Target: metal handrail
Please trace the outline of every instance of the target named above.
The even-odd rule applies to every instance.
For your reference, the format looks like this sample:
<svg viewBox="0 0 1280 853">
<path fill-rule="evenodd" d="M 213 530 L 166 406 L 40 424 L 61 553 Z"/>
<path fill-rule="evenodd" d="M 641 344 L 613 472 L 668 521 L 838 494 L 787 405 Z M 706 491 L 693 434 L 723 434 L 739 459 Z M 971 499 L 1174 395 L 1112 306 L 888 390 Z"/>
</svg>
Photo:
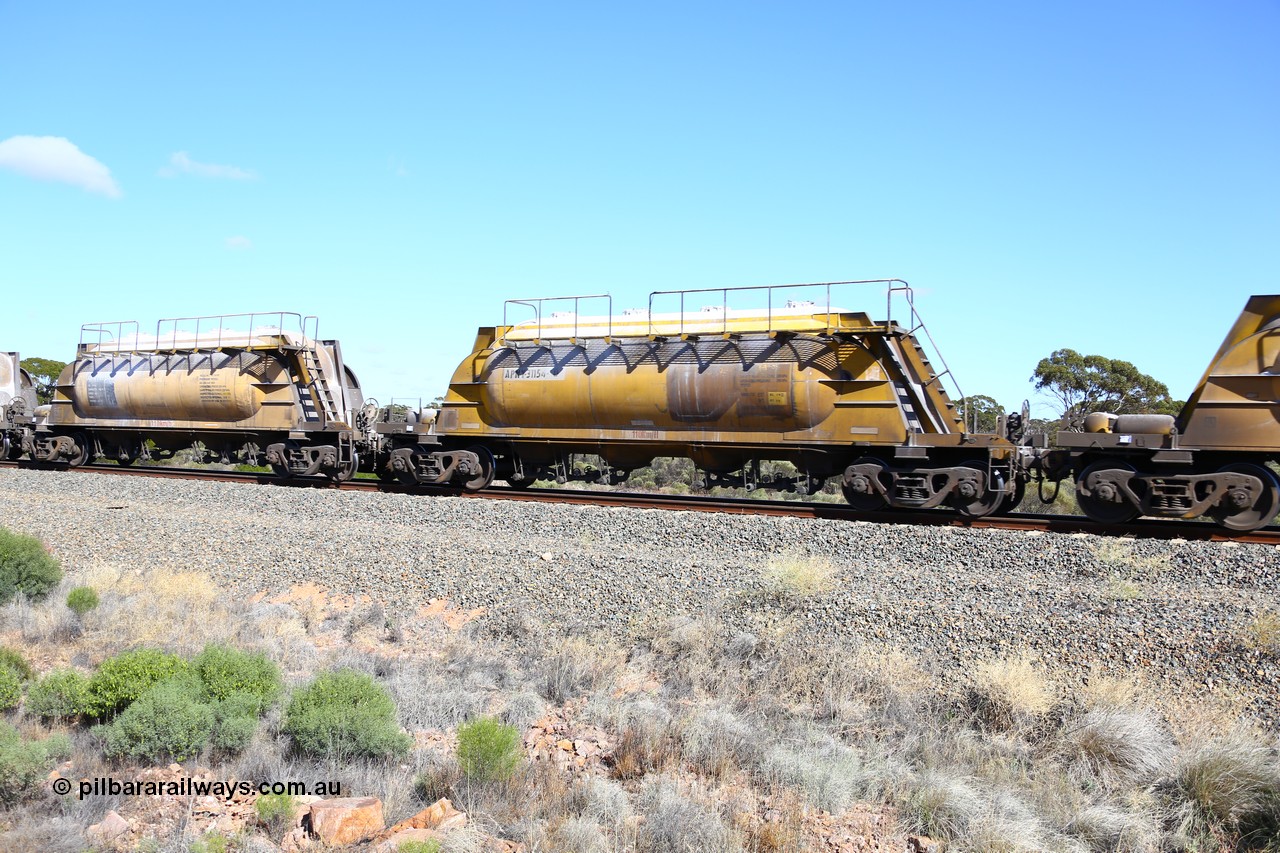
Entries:
<svg viewBox="0 0 1280 853">
<path fill-rule="evenodd" d="M 198 345 L 201 327 L 204 321 L 218 321 L 216 349 L 222 350 L 223 333 L 226 329 L 224 321 L 249 317 L 247 334 L 251 337 L 259 319 L 265 324 L 271 319 L 275 320 L 275 328 L 283 334 L 286 330 L 285 318 L 291 318 L 302 336 L 311 340 L 317 340 L 318 330 L 318 318 L 313 315 L 302 315 L 298 312 L 280 311 L 164 318 L 156 322 L 155 346 L 159 350 L 162 337 L 161 331 L 165 324 L 172 324 L 169 336 L 169 349 L 176 352 L 179 333 L 179 323 L 195 322 L 194 339 Z M 307 334 L 308 321 L 312 321 L 312 335 Z"/>
<path fill-rule="evenodd" d="M 108 336 L 108 340 L 120 341 L 124 339 L 124 327 L 133 326 L 134 351 L 137 351 L 139 330 L 139 323 L 135 320 L 124 320 L 120 321 L 104 321 L 82 324 L 80 334 L 80 338 L 77 349 L 82 351 L 86 345 L 86 336 L 90 334 L 97 334 L 95 345 L 100 347 L 104 341 L 104 336 Z M 115 332 L 110 331 L 114 328 Z"/>
<path fill-rule="evenodd" d="M 927 384 L 941 380 L 945 376 L 954 390 L 956 402 L 964 401 L 965 410 L 962 414 L 962 421 L 971 432 L 976 430 L 976 422 L 968 423 L 968 402 L 956 378 L 914 305 L 914 291 L 906 282 L 901 282 L 901 286 L 890 287 L 886 295 L 887 302 L 886 317 L 892 317 L 894 293 L 902 293 L 908 308 L 908 318 L 909 334 L 914 336 L 922 330 L 932 352 L 932 358 L 936 358 L 943 368 Z M 886 319 L 886 333 L 892 320 Z"/>
<path fill-rule="evenodd" d="M 574 322 L 573 334 L 570 340 L 575 342 L 579 336 L 578 331 L 579 305 L 582 300 L 604 299 L 607 304 L 605 315 L 607 324 L 605 338 L 612 338 L 612 298 L 609 293 L 553 297 L 540 297 L 520 299 L 512 299 L 504 301 L 502 326 L 504 330 L 495 343 L 498 348 L 507 346 L 506 331 L 514 327 L 508 323 L 508 305 L 522 305 L 533 310 L 537 326 L 536 343 L 543 339 L 543 304 L 548 303 L 572 301 L 573 305 Z"/>
<path fill-rule="evenodd" d="M 841 328 L 840 324 L 832 325 L 832 300 L 831 295 L 833 287 L 875 284 L 889 285 L 892 291 L 894 283 L 906 286 L 906 282 L 896 279 L 877 279 L 748 286 L 659 291 L 649 293 L 648 307 L 649 322 L 648 335 L 655 335 L 653 315 L 654 298 L 674 295 L 680 297 L 680 318 L 679 335 L 685 335 L 685 295 L 711 293 L 720 293 L 722 315 L 721 334 L 728 334 L 728 294 L 735 293 L 766 291 L 767 326 L 772 329 L 773 323 L 772 300 L 773 291 L 804 288 L 822 288 L 825 293 L 825 314 L 827 321 L 826 334 L 832 334 Z M 892 321 L 886 318 L 886 325 Z"/>
</svg>

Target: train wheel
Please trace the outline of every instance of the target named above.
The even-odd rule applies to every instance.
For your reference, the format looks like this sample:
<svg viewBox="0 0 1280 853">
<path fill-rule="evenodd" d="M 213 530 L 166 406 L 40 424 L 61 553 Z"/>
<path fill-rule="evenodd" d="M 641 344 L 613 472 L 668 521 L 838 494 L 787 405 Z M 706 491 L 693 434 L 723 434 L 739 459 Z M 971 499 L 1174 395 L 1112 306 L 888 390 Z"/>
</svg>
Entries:
<svg viewBox="0 0 1280 853">
<path fill-rule="evenodd" d="M 961 467 L 971 469 L 977 472 L 978 478 L 963 481 L 952 494 L 951 503 L 960 515 L 970 518 L 980 518 L 993 514 L 1003 507 L 1008 497 L 1005 493 L 1003 477 L 997 472 L 991 472 L 991 480 L 983 489 L 983 484 L 988 467 L 987 462 L 976 460 L 964 462 Z"/>
<path fill-rule="evenodd" d="M 1244 531 L 1256 530 L 1270 523 L 1280 512 L 1280 483 L 1275 474 L 1265 467 L 1249 463 L 1236 463 L 1222 467 L 1218 473 L 1234 473 L 1258 478 L 1262 484 L 1261 493 L 1254 495 L 1247 490 L 1238 488 L 1230 491 L 1225 502 L 1211 509 L 1209 515 L 1218 524 L 1231 530 Z"/>
<path fill-rule="evenodd" d="M 1026 482 L 1022 480 L 1016 480 L 1011 489 L 1007 488 L 1007 496 L 996 511 L 997 515 L 1007 515 L 1017 508 L 1021 503 L 1025 495 L 1026 486 Z"/>
<path fill-rule="evenodd" d="M 333 476 L 334 482 L 347 482 L 351 480 L 359 469 L 359 457 L 353 449 L 350 462 L 340 466 Z"/>
<path fill-rule="evenodd" d="M 468 448 L 468 452 L 474 453 L 479 458 L 480 470 L 471 479 L 464 481 L 463 486 L 464 490 L 473 492 L 481 490 L 489 486 L 494 479 L 496 466 L 494 456 L 486 447 L 476 445 Z"/>
<path fill-rule="evenodd" d="M 281 479 L 288 479 L 292 477 L 292 472 L 287 465 L 284 465 L 272 463 L 270 466 L 274 474 Z"/>
<path fill-rule="evenodd" d="M 884 508 L 887 504 L 883 495 L 876 491 L 870 477 L 860 472 L 855 472 L 851 478 L 847 471 L 841 486 L 846 502 L 855 510 L 865 512 L 873 512 Z M 855 461 L 853 466 L 876 465 L 881 473 L 887 470 L 887 464 L 881 460 L 870 457 L 864 457 Z M 878 472 L 875 478 L 879 478 Z"/>
<path fill-rule="evenodd" d="M 73 434 L 72 438 L 77 447 L 77 451 L 75 455 L 67 460 L 69 467 L 77 467 L 85 465 L 92 459 L 91 444 L 91 440 L 85 432 Z"/>
<path fill-rule="evenodd" d="M 1100 461 L 1086 467 L 1076 481 L 1076 495 L 1079 506 L 1091 520 L 1104 524 L 1122 524 L 1133 520 L 1140 514 L 1140 510 L 1125 499 L 1113 479 L 1112 473 L 1136 473 L 1136 468 L 1124 462 Z"/>
<path fill-rule="evenodd" d="M 285 442 L 280 446 L 281 462 L 270 462 L 268 463 L 272 470 L 279 479 L 289 479 L 294 475 L 289 465 L 289 461 L 292 457 L 293 453 L 297 451 L 299 446 L 296 441 L 290 440 Z"/>
<path fill-rule="evenodd" d="M 376 468 L 376 475 L 381 482 L 388 483 L 397 482 L 399 478 L 396 472 L 383 465 Z"/>
</svg>

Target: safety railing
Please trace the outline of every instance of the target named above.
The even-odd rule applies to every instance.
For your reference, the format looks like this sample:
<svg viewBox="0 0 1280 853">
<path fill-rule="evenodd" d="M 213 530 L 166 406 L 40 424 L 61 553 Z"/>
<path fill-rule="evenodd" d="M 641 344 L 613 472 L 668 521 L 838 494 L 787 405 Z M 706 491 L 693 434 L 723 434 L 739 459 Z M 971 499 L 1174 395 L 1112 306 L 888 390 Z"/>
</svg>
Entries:
<svg viewBox="0 0 1280 853">
<path fill-rule="evenodd" d="M 594 327 L 592 337 L 612 338 L 612 298 L 608 293 L 556 297 L 543 297 L 505 300 L 503 310 L 503 331 L 496 342 L 497 347 L 509 346 L 508 339 L 516 327 L 508 321 L 508 313 L 510 306 L 525 306 L 533 312 L 533 320 L 536 324 L 531 342 L 538 344 L 545 338 L 561 340 L 567 339 L 574 343 L 581 337 L 579 323 L 580 305 L 583 301 L 594 300 L 605 300 L 604 320 L 606 325 L 603 335 L 598 334 L 598 328 Z M 572 334 L 543 334 L 548 326 L 554 325 L 555 331 L 560 332 L 566 324 L 562 323 L 553 324 L 545 323 L 544 319 L 563 319 L 555 316 L 547 318 L 544 308 L 551 303 L 572 303 Z M 512 339 L 517 342 L 524 342 L 526 338 L 519 337 Z M 529 327 L 521 323 L 521 331 L 528 331 Z"/>
<path fill-rule="evenodd" d="M 879 284 L 891 287 L 896 283 L 906 284 L 896 279 L 873 279 L 844 281 L 693 289 L 687 290 L 655 291 L 649 295 L 649 336 L 659 336 L 654 307 L 655 301 L 670 297 L 677 301 L 678 326 L 675 334 L 682 336 L 693 334 L 730 334 L 731 319 L 729 302 L 730 294 L 763 294 L 767 328 L 773 330 L 776 318 L 795 315 L 793 310 L 784 315 L 782 311 L 786 305 L 776 305 L 775 292 L 794 292 L 805 290 L 813 292 L 822 301 L 812 300 L 815 314 L 821 309 L 827 320 L 826 334 L 834 334 L 851 326 L 844 326 L 841 309 L 833 303 L 832 294 L 833 288 Z M 715 329 L 715 320 L 707 318 L 712 312 L 705 309 L 699 314 L 691 316 L 687 309 L 686 298 L 690 296 L 718 294 L 720 298 L 719 314 L 720 318 L 719 328 Z M 696 333 L 690 326 L 696 326 Z"/>
<path fill-rule="evenodd" d="M 173 351 L 179 349 L 212 347 L 219 350 L 235 341 L 237 346 L 244 346 L 238 339 L 245 335 L 251 342 L 258 328 L 274 329 L 278 334 L 280 348 L 285 347 L 284 335 L 297 329 L 303 340 L 318 341 L 318 317 L 314 315 L 302 315 L 296 312 L 276 311 L 169 318 L 156 321 L 155 347 L 159 350 L 166 349 Z M 247 329 L 228 327 L 227 321 L 246 321 Z"/>
<path fill-rule="evenodd" d="M 926 360 L 932 364 L 935 358 L 942 369 L 934 374 L 925 384 L 943 383 L 944 379 L 954 392 L 953 397 L 957 404 L 964 402 L 965 410 L 962 414 L 962 421 L 970 432 L 976 432 L 976 412 L 970 413 L 966 399 L 951 369 L 942 355 L 930 332 L 914 305 L 914 293 L 912 288 L 904 282 L 898 281 L 895 286 L 890 286 L 886 294 L 886 331 L 889 331 L 894 308 L 895 295 L 899 295 L 906 306 L 905 321 L 906 332 L 918 342 L 927 342 L 929 349 L 922 352 Z"/>
<path fill-rule="evenodd" d="M 275 311 L 171 318 L 157 320 L 154 336 L 141 335 L 138 321 L 105 321 L 82 324 L 79 349 L 93 346 L 100 349 L 106 347 L 120 352 L 177 351 L 181 349 L 221 349 L 225 346 L 250 346 L 259 329 L 272 330 L 264 334 L 278 338 L 277 346 L 287 346 L 283 337 L 296 331 L 304 341 L 318 341 L 318 317 L 294 312 Z M 228 321 L 238 321 L 242 328 L 227 325 Z"/>
<path fill-rule="evenodd" d="M 131 339 L 127 329 L 132 328 L 131 338 L 132 350 L 137 351 L 139 342 L 139 323 L 133 319 L 126 321 L 104 321 L 82 324 L 78 349 L 82 351 L 88 346 L 93 346 L 100 349 L 108 342 L 115 343 L 117 349 L 123 348 L 125 342 Z"/>
</svg>

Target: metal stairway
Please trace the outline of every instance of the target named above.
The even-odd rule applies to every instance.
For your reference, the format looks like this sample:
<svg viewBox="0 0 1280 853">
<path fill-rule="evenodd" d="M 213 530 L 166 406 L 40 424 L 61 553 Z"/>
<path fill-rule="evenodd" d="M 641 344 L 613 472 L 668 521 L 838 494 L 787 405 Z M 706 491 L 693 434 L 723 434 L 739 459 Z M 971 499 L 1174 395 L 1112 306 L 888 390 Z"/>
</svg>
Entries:
<svg viewBox="0 0 1280 853">
<path fill-rule="evenodd" d="M 301 392 L 300 398 L 307 421 L 321 420 L 325 423 L 341 420 L 338 408 L 316 351 L 314 347 L 304 347 L 299 350 L 302 370 L 300 377 Z"/>
</svg>

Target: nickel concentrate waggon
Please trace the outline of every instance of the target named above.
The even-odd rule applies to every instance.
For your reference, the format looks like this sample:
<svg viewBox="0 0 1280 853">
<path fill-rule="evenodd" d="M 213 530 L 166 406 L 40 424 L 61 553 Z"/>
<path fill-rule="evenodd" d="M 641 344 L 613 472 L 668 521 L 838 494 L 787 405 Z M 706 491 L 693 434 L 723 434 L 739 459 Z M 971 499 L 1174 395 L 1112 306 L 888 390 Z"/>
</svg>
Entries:
<svg viewBox="0 0 1280 853">
<path fill-rule="evenodd" d="M 438 475 L 433 442 L 474 457 L 478 485 L 498 477 L 519 489 L 543 477 L 566 480 L 574 454 L 593 454 L 604 460 L 602 476 L 616 482 L 660 456 L 689 457 L 706 474 L 706 484 L 759 485 L 761 461 L 792 462 L 799 475 L 770 483 L 812 493 L 837 475 L 848 502 L 857 509 L 950 507 L 964 516 L 978 517 L 1012 509 L 1020 500 L 1028 477 L 1027 450 L 1014 443 L 1021 417 L 1010 418 L 995 435 L 969 430 L 955 400 L 961 395 L 914 306 L 911 288 L 899 280 L 866 281 L 654 292 L 647 307 L 614 316 L 608 295 L 509 300 L 500 326 L 480 328 L 472 352 L 455 371 L 430 438 L 387 430 L 393 471 L 409 479 L 431 483 Z M 837 307 L 832 299 L 869 286 L 882 287 L 886 299 L 884 319 Z M 533 318 L 512 324 L 505 316 L 515 309 L 531 313 Z M 581 315 L 583 304 L 604 307 L 602 314 Z M 754 302 L 759 307 L 734 309 L 731 302 Z"/>
<path fill-rule="evenodd" d="M 83 325 L 75 359 L 63 369 L 39 424 L 24 437 L 23 448 L 37 461 L 83 465 L 101 455 L 125 466 L 195 446 L 220 462 L 267 463 L 281 476 L 324 474 L 340 481 L 352 477 L 360 465 L 357 437 L 351 418 L 364 407 L 359 382 L 343 360 L 338 341 L 317 339 L 318 319 L 287 311 L 158 320 L 153 333 L 144 334 L 135 320 Z"/>
</svg>

